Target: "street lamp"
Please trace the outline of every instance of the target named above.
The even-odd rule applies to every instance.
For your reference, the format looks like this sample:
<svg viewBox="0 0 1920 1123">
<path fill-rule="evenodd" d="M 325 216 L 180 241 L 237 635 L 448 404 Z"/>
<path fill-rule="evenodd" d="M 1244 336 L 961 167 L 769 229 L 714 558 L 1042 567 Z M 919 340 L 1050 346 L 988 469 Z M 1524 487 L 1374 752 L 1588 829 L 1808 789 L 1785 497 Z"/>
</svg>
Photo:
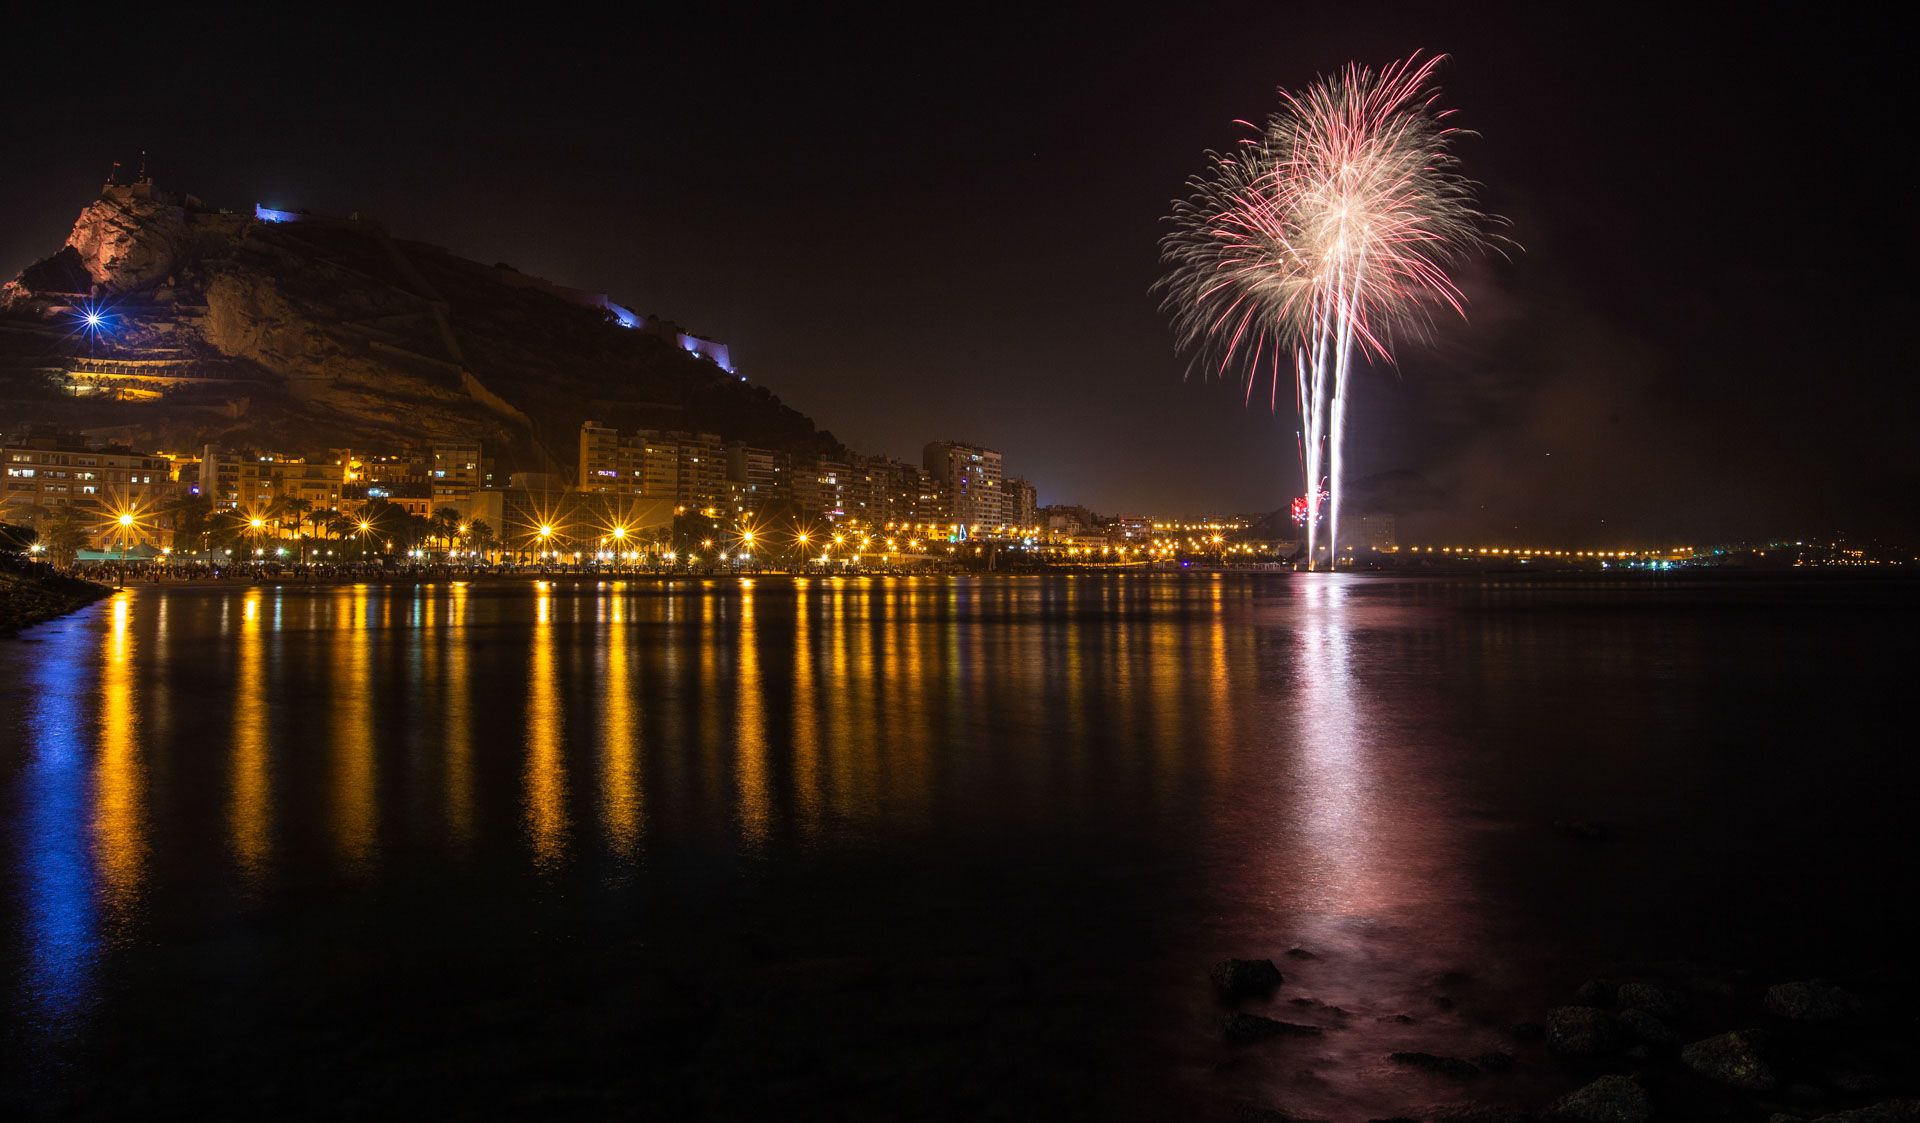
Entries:
<svg viewBox="0 0 1920 1123">
<path fill-rule="evenodd" d="M 130 534 L 135 522 L 135 516 L 130 512 L 121 512 L 116 520 L 121 530 L 122 543 L 121 558 L 121 564 L 118 575 L 118 588 L 124 588 L 125 566 Z"/>
</svg>

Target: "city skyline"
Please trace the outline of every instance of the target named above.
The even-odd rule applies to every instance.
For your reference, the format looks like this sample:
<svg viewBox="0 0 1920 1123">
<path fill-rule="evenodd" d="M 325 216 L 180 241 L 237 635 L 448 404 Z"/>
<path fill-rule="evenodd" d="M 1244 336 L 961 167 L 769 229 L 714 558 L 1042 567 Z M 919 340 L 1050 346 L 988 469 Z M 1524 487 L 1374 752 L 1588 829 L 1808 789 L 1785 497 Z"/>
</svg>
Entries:
<svg viewBox="0 0 1920 1123">
<path fill-rule="evenodd" d="M 1335 14 L 1307 13 L 1304 23 L 1230 10 L 1236 41 L 1168 76 L 1145 104 L 1124 77 L 1154 54 L 1151 29 L 1093 29 L 1068 16 L 1038 23 L 1016 42 L 959 40 L 909 60 L 847 40 L 829 56 L 852 66 L 842 78 L 815 83 L 752 29 L 716 38 L 718 58 L 661 52 L 623 93 L 593 67 L 499 113 L 504 92 L 456 80 L 489 126 L 481 136 L 456 119 L 426 131 L 355 89 L 323 108 L 294 96 L 302 71 L 264 77 L 247 58 L 161 81 L 150 52 L 114 60 L 144 97 L 82 101 L 80 118 L 8 123 L 7 148 L 38 157 L 1 189 L 0 273 L 45 253 L 106 169 L 147 149 L 157 177 L 223 202 L 377 213 L 413 235 L 637 303 L 732 345 L 734 361 L 854 447 L 910 460 L 929 433 L 960 433 L 1023 458 L 1040 490 L 1104 509 L 1275 510 L 1299 492 L 1286 419 L 1244 406 L 1233 388 L 1185 383 L 1151 294 L 1154 236 L 1198 144 L 1228 142 L 1233 120 L 1269 103 L 1275 82 L 1297 83 L 1355 56 L 1379 60 L 1419 45 L 1453 54 L 1444 82 L 1485 137 L 1467 151 L 1528 255 L 1466 277 L 1474 318 L 1439 352 L 1364 373 L 1354 405 L 1377 438 L 1354 450 L 1355 478 L 1417 479 L 1421 505 L 1459 532 L 1581 538 L 1738 536 L 1805 525 L 1867 537 L 1903 529 L 1898 500 L 1915 483 L 1894 419 L 1912 407 L 1901 379 L 1882 410 L 1854 411 L 1845 395 L 1801 394 L 1806 369 L 1841 387 L 1911 357 L 1888 315 L 1900 297 L 1848 229 L 1884 208 L 1852 180 L 1795 228 L 1790 276 L 1766 247 L 1767 205 L 1744 192 L 1734 153 L 1761 150 L 1780 122 L 1737 110 L 1749 66 L 1786 81 L 1818 70 L 1825 51 L 1876 50 L 1889 39 L 1863 18 L 1785 35 L 1766 21 L 1669 20 L 1657 46 L 1602 26 L 1570 57 L 1571 17 L 1500 12 L 1472 21 L 1419 13 L 1357 33 Z M 1778 110 L 1817 163 L 1848 164 L 1880 125 L 1882 68 L 1863 64 L 1839 77 L 1845 87 Z M 747 151 L 782 187 L 746 206 L 730 154 Z M 798 100 L 794 131 L 766 133 L 747 125 L 776 90 Z M 559 27 L 528 55 L 531 70 L 593 44 Z M 244 153 L 208 127 L 217 106 L 257 122 Z M 1019 82 L 988 89 L 960 63 L 985 53 Z M 1601 98 L 1601 62 L 1637 74 L 1627 97 Z M 58 17 L 35 15 L 18 42 L 61 33 Z M 1844 311 L 1852 325 L 1829 347 L 1816 325 Z M 1827 96 L 1857 107 L 1838 123 L 1819 116 Z M 183 38 L 163 47 L 188 59 L 215 46 Z M 485 24 L 453 32 L 486 58 Z M 235 101 L 230 91 L 266 77 L 265 96 Z M 1820 434 L 1844 433 L 1846 454 L 1832 456 Z M 698 23 L 654 29 L 701 41 Z M 1703 313 L 1698 301 L 1729 290 L 1740 295 Z M 1118 441 L 1147 455 L 1109 456 Z"/>
</svg>

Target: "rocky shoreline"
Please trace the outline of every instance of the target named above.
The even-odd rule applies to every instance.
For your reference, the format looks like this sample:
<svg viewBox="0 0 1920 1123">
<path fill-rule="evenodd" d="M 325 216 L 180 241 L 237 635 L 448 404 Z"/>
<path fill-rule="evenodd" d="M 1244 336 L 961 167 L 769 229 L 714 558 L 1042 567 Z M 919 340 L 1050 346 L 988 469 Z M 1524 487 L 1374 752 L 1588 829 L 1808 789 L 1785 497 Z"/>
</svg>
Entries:
<svg viewBox="0 0 1920 1123">
<path fill-rule="evenodd" d="M 21 569 L 0 568 L 0 637 L 13 637 L 21 630 L 67 614 L 109 595 L 113 590 L 95 582 L 64 576 L 44 567 L 26 567 Z"/>
<path fill-rule="evenodd" d="M 1657 1120 L 1752 1120 L 1780 1123 L 1920 1123 L 1920 978 L 1901 968 L 1772 980 L 1751 972 L 1691 964 L 1616 965 L 1579 986 L 1568 1003 L 1501 1027 L 1509 1046 L 1460 1056 L 1396 1051 L 1381 1060 L 1425 1072 L 1460 1091 L 1446 1102 L 1375 1120 L 1379 1123 L 1446 1121 L 1489 1123 L 1652 1123 Z M 1255 1011 L 1283 1001 L 1284 976 L 1273 960 L 1229 960 L 1214 967 L 1209 978 L 1224 1011 L 1220 1029 L 1225 1049 L 1289 1048 L 1287 1039 L 1338 1031 L 1286 1022 Z M 1434 1001 L 1444 1009 L 1472 1002 L 1473 975 L 1460 969 L 1433 980 Z M 1293 1114 L 1284 1104 L 1235 1102 L 1233 1117 L 1270 1123 L 1300 1123 L 1320 1116 Z M 1561 1084 L 1568 1090 L 1546 1101 L 1509 1083 L 1521 1073 L 1529 1086 Z M 1294 958 L 1319 958 L 1296 948 Z"/>
</svg>

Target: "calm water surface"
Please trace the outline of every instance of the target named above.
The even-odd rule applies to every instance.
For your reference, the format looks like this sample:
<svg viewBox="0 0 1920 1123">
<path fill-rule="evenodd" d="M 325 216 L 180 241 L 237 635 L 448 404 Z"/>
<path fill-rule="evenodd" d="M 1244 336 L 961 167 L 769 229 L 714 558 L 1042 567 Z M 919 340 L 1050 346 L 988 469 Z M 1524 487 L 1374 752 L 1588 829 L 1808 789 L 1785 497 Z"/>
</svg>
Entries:
<svg viewBox="0 0 1920 1123">
<path fill-rule="evenodd" d="M 1919 936 L 1898 912 L 1916 871 L 1910 723 L 1896 723 L 1917 601 L 1907 585 L 1732 581 L 1616 583 L 1275 576 L 138 588 L 0 647 L 0 1108 L 49 1113 L 324 1115 L 399 1108 L 467 1115 L 974 1118 L 1203 1115 L 1243 1097 L 1343 1119 L 1447 1099 L 1452 1089 L 1383 1059 L 1394 1048 L 1473 1053 L 1608 957 L 1764 962 L 1878 954 Z M 1204 970 L 1223 955 L 1277 956 L 1289 976 L 1276 1016 L 1327 1026 L 1324 1036 L 1241 1050 L 1224 1045 Z M 1553 824 L 1604 823 L 1601 843 Z"/>
</svg>

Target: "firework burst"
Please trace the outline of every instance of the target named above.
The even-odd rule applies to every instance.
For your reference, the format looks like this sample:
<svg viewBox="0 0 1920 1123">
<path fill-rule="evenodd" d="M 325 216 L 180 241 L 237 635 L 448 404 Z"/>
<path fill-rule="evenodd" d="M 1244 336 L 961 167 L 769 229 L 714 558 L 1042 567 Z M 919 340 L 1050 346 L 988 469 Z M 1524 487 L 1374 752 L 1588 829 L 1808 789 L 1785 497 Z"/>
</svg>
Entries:
<svg viewBox="0 0 1920 1123">
<path fill-rule="evenodd" d="M 1263 378 L 1270 378 L 1275 407 L 1284 371 L 1291 371 L 1300 419 L 1309 569 L 1315 566 L 1324 479 L 1329 551 L 1337 551 L 1347 396 L 1354 350 L 1390 363 L 1395 339 L 1423 332 L 1437 308 L 1464 313 L 1464 297 L 1449 272 L 1462 257 L 1490 245 L 1490 219 L 1475 208 L 1472 183 L 1460 175 L 1450 146 L 1461 133 L 1446 123 L 1452 112 L 1438 108 L 1431 77 L 1445 55 L 1422 60 L 1417 54 L 1378 70 L 1352 65 L 1300 92 L 1281 91 L 1282 106 L 1257 133 L 1226 153 L 1208 152 L 1208 170 L 1189 181 L 1187 198 L 1176 201 L 1161 248 L 1168 272 L 1159 285 L 1182 347 L 1211 375 L 1243 370 L 1249 399 Z"/>
</svg>

